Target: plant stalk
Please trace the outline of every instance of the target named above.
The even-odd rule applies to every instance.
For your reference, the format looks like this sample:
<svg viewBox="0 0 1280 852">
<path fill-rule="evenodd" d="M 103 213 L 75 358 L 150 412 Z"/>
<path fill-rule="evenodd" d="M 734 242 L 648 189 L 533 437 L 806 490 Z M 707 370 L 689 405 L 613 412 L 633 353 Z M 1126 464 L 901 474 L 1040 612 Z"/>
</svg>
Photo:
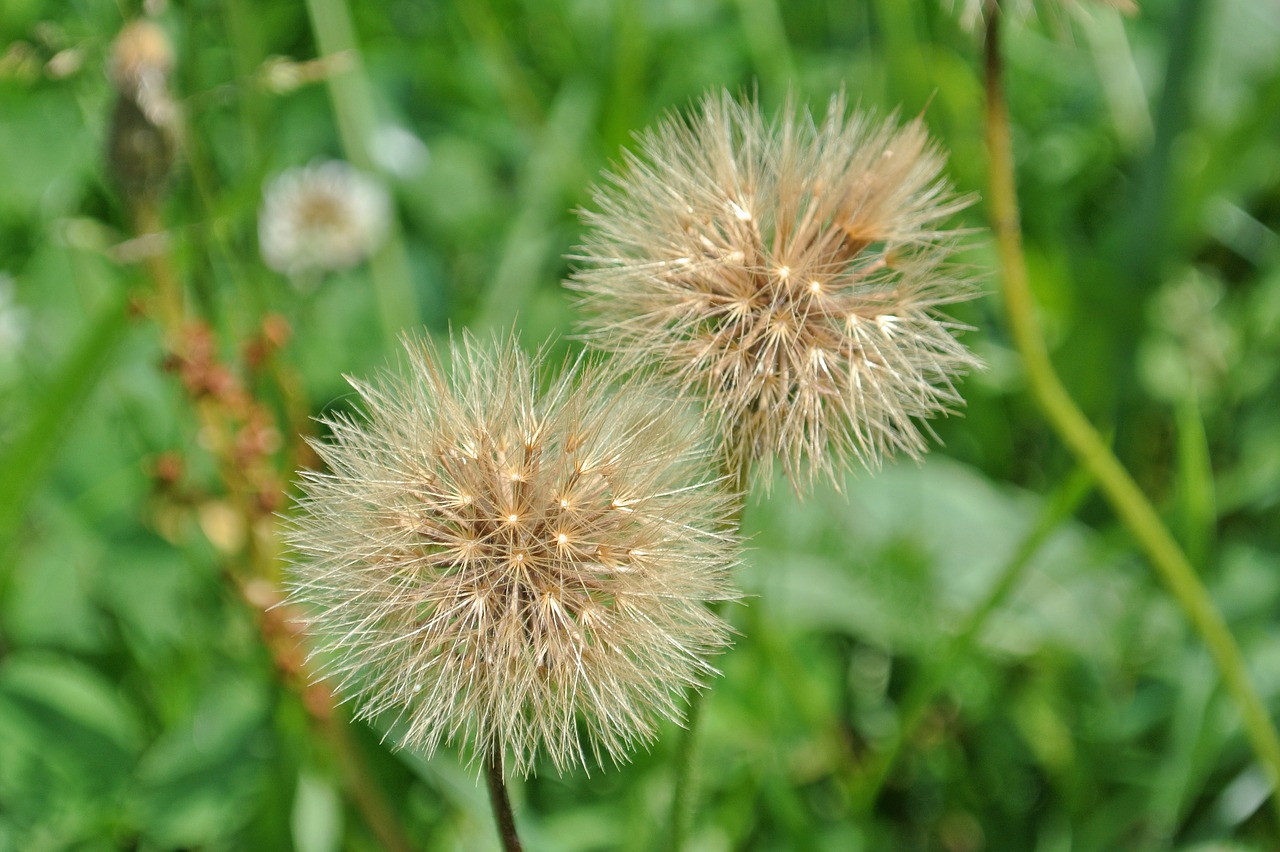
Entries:
<svg viewBox="0 0 1280 852">
<path fill-rule="evenodd" d="M 507 852 L 521 852 L 522 848 L 515 825 L 514 816 L 503 774 L 501 748 L 496 742 L 491 748 L 487 761 L 486 778 L 496 825 L 503 849 Z"/>
<path fill-rule="evenodd" d="M 1280 820 L 1280 801 L 1275 795 L 1280 786 L 1280 737 L 1251 679 L 1242 652 L 1191 563 L 1161 521 L 1154 507 L 1069 395 L 1053 367 L 1038 324 L 1023 251 L 1012 145 L 999 39 L 1000 7 L 998 0 L 987 0 L 984 48 L 984 78 L 986 93 L 985 140 L 989 158 L 989 200 L 994 234 L 1003 271 L 1001 282 L 1005 308 L 1014 343 L 1022 358 L 1033 396 L 1053 430 L 1098 481 L 1099 489 L 1146 554 L 1156 572 L 1207 647 L 1231 697 L 1241 713 L 1247 737 L 1271 785 L 1273 809 Z"/>
</svg>

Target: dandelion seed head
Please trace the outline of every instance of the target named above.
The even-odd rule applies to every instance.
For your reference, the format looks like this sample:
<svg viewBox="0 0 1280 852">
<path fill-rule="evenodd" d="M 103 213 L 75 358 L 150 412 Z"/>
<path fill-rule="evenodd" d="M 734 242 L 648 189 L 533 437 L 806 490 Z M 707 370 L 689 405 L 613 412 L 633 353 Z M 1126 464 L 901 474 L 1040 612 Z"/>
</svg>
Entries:
<svg viewBox="0 0 1280 852">
<path fill-rule="evenodd" d="M 308 473 L 290 539 L 297 556 L 290 570 L 292 598 L 307 611 L 320 666 L 365 717 L 398 716 L 402 745 L 430 754 L 443 743 L 457 744 L 475 760 L 498 748 L 509 771 L 527 774 L 541 752 L 558 768 L 624 761 L 631 750 L 654 739 L 662 719 L 680 720 L 684 692 L 715 674 L 708 659 L 728 644 L 728 628 L 705 603 L 733 597 L 726 579 L 738 556 L 728 527 L 733 500 L 709 475 L 709 442 L 699 418 L 673 416 L 670 402 L 652 381 L 632 378 L 617 386 L 609 369 L 579 365 L 540 388 L 538 364 L 511 344 L 483 346 L 468 338 L 451 347 L 451 368 L 432 344 L 410 343 L 406 371 L 354 385 L 363 403 L 364 417 L 335 416 L 326 421 L 333 436 L 316 446 L 329 471 Z"/>
<path fill-rule="evenodd" d="M 386 191 L 374 180 L 342 161 L 329 161 L 289 170 L 274 179 L 265 191 L 259 218 L 259 243 L 264 262 L 272 269 L 292 276 L 304 273 L 334 271 L 350 267 L 362 261 L 379 246 L 386 233 L 390 218 L 390 204 Z"/>
<path fill-rule="evenodd" d="M 757 106 L 723 93 L 706 97 L 693 115 L 669 118 L 639 138 L 638 146 L 594 193 L 594 210 L 583 214 L 588 232 L 569 286 L 580 292 L 587 340 L 631 367 L 656 366 L 701 399 L 720 426 L 731 462 L 750 462 L 766 484 L 777 461 L 798 490 L 817 475 L 830 476 L 860 464 L 873 467 L 895 452 L 918 457 L 927 447 L 924 421 L 962 404 L 953 381 L 979 363 L 955 338 L 961 327 L 941 313 L 942 306 L 972 297 L 976 290 L 949 258 L 959 236 L 945 222 L 971 200 L 956 196 L 942 174 L 944 159 L 919 120 L 903 122 L 847 109 L 842 95 L 833 98 L 822 121 L 787 104 L 775 119 L 766 118 Z"/>
</svg>

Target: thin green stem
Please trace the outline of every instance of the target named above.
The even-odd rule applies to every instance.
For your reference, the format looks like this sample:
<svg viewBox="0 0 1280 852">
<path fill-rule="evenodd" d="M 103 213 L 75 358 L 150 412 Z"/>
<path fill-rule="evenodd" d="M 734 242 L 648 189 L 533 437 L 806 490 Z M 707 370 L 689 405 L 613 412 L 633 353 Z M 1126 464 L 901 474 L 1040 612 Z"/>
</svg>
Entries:
<svg viewBox="0 0 1280 852">
<path fill-rule="evenodd" d="M 689 708 L 685 725 L 679 733 L 674 761 L 673 794 L 671 803 L 669 824 L 670 836 L 670 851 L 677 852 L 683 848 L 688 836 L 696 803 L 696 783 L 694 760 L 697 744 L 699 727 L 706 690 L 691 688 L 687 691 L 686 700 Z M 738 500 L 735 512 L 729 520 L 735 532 L 741 532 L 750 476 L 750 458 L 744 455 L 738 459 L 725 462 L 726 477 Z M 711 606 L 713 612 L 720 614 L 724 609 L 725 601 L 716 601 Z M 731 440 L 727 445 L 736 445 Z"/>
<path fill-rule="evenodd" d="M 453 5 L 488 68 L 498 92 L 514 121 L 526 130 L 531 130 L 545 123 L 528 67 L 519 57 L 506 34 L 501 20 L 486 0 L 460 0 Z"/>
<path fill-rule="evenodd" d="M 373 105 L 373 94 L 362 65 L 351 17 L 345 0 L 307 0 L 307 6 L 319 52 L 322 57 L 342 56 L 347 58 L 345 69 L 333 71 L 327 78 L 340 138 L 348 159 L 357 168 L 372 173 L 377 171 L 370 152 L 370 144 L 378 128 Z M 394 343 L 403 327 L 416 323 L 419 315 L 407 258 L 397 223 L 392 220 L 383 246 L 370 257 L 370 269 L 384 335 L 388 343 Z"/>
<path fill-rule="evenodd" d="M 503 775 L 500 746 L 494 744 L 487 759 L 486 778 L 497 830 L 505 852 L 521 852 L 522 848 L 515 826 L 514 816 Z"/>
<path fill-rule="evenodd" d="M 1143 492 L 1074 402 L 1054 370 L 1038 325 L 1022 245 L 1011 138 L 999 42 L 1000 10 L 998 0 L 986 0 L 987 24 L 985 44 L 986 138 L 989 160 L 989 193 L 995 238 L 1003 270 L 1002 287 L 1006 313 L 1015 344 L 1022 357 L 1032 394 L 1052 428 L 1097 480 L 1101 492 L 1142 548 L 1156 572 L 1207 647 L 1229 693 L 1241 713 L 1247 737 L 1273 789 L 1272 804 L 1280 819 L 1280 802 L 1273 793 L 1280 788 L 1280 739 L 1261 697 L 1252 682 L 1242 652 L 1203 583 Z"/>
<path fill-rule="evenodd" d="M 1163 86 L 1156 114 L 1155 136 L 1145 160 L 1135 196 L 1136 202 L 1122 260 L 1135 285 L 1142 289 L 1153 284 L 1157 276 L 1160 259 L 1168 243 L 1173 208 L 1169 201 L 1177 141 L 1186 127 L 1194 97 L 1195 74 L 1208 39 L 1200 37 L 1202 21 L 1210 5 L 1206 0 L 1179 0 L 1167 30 L 1168 54 L 1164 70 Z"/>
<path fill-rule="evenodd" d="M 1047 502 L 1040 516 L 1004 567 L 984 598 L 974 609 L 940 655 L 930 661 L 924 673 L 914 682 L 903 700 L 899 728 L 886 748 L 875 756 L 865 771 L 863 786 L 855 792 L 864 813 L 873 807 L 904 748 L 926 717 L 928 708 L 944 685 L 955 664 L 967 654 L 980 636 L 992 614 L 999 610 L 1017 587 L 1035 556 L 1064 519 L 1074 514 L 1093 486 L 1093 478 L 1086 469 L 1080 468 L 1058 488 L 1057 494 Z"/>
<path fill-rule="evenodd" d="M 1182 521 L 1182 537 L 1187 555 L 1193 565 L 1203 565 L 1212 549 L 1218 513 L 1209 444 L 1197 395 L 1193 389 L 1176 407 L 1177 443 L 1177 465 Z"/>
<path fill-rule="evenodd" d="M 678 852 L 684 847 L 692 820 L 694 805 L 691 794 L 695 783 L 693 761 L 703 704 L 701 691 L 692 691 L 688 697 L 689 707 L 685 726 L 681 731 L 677 743 L 673 769 L 674 773 L 673 793 L 670 817 L 670 850 Z"/>
<path fill-rule="evenodd" d="M 779 6 L 776 0 L 737 0 L 737 5 L 748 50 L 754 66 L 767 80 L 766 88 L 773 88 L 775 92 L 790 84 L 796 79 L 795 64 Z"/>
</svg>

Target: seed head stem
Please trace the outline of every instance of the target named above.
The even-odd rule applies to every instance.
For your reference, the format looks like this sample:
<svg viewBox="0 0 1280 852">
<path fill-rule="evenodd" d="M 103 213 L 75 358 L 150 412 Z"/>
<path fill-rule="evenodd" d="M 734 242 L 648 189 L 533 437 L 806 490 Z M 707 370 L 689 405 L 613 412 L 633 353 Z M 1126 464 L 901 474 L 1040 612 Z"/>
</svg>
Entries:
<svg viewBox="0 0 1280 852">
<path fill-rule="evenodd" d="M 486 778 L 496 825 L 503 849 L 507 852 L 521 852 L 522 848 L 515 825 L 513 812 L 503 775 L 500 745 L 495 744 L 491 749 L 487 762 Z"/>
<path fill-rule="evenodd" d="M 355 31 L 346 0 L 307 0 L 306 4 L 313 33 L 322 56 L 349 55 L 355 60 L 344 73 L 329 75 L 327 82 L 340 137 L 348 160 L 361 171 L 376 172 L 368 146 L 377 124 L 369 81 L 360 61 Z M 391 344 L 406 325 L 411 325 L 418 315 L 418 306 L 413 291 L 413 282 L 399 228 L 392 217 L 384 243 L 370 258 L 370 270 L 386 343 Z"/>
<path fill-rule="evenodd" d="M 703 701 L 700 692 L 693 692 L 689 697 L 689 708 L 685 726 L 679 733 L 674 762 L 674 778 L 670 817 L 671 852 L 679 852 L 683 848 L 688 835 L 695 804 L 693 794 L 695 778 L 693 758 L 698 740 L 698 731 Z"/>
</svg>

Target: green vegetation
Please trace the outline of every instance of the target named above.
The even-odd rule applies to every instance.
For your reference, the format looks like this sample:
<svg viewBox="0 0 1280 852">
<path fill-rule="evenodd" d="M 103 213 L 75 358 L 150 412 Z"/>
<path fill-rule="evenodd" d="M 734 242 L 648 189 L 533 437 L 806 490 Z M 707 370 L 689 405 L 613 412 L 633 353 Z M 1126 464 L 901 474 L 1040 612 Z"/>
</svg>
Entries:
<svg viewBox="0 0 1280 852">
<path fill-rule="evenodd" d="M 427 760 L 383 745 L 386 728 L 346 724 L 324 689 L 305 685 L 272 583 L 278 576 L 274 494 L 315 458 L 293 435 L 353 403 L 343 375 L 369 376 L 396 354 L 402 330 L 516 329 L 526 347 L 575 353 L 573 296 L 560 285 L 583 231 L 573 211 L 634 132 L 716 88 L 753 93 L 771 110 L 791 92 L 819 109 L 840 86 L 861 107 L 920 116 L 950 154 L 949 174 L 961 192 L 987 195 L 981 45 L 944 0 L 544 2 L 257 3 L 217 0 L 150 4 L 177 57 L 169 85 L 182 113 L 178 165 L 159 203 L 123 199 L 106 157 L 116 91 L 104 69 L 133 2 L 6 0 L 0 20 L 0 849 L 257 849 L 496 848 L 485 788 L 449 749 Z M 965 414 L 935 423 L 941 443 L 921 464 L 902 462 L 799 499 L 783 479 L 748 500 L 744 521 L 751 545 L 736 581 L 749 597 L 726 612 L 740 634 L 700 712 L 688 849 L 1276 849 L 1280 841 L 1267 780 L 1210 654 L 1093 481 L 1038 413 L 1000 303 L 990 207 L 982 199 L 960 216 L 976 232 L 963 260 L 983 271 L 989 296 L 953 308 L 987 370 L 964 380 Z M 1029 278 L 1053 366 L 1158 511 L 1215 601 L 1274 720 L 1280 707 L 1280 11 L 1258 0 L 1149 0 L 1135 18 L 1096 8 L 1078 21 L 1006 22 L 1005 69 Z M 285 277 L 260 260 L 257 220 L 265 185 L 285 169 L 341 158 L 378 177 L 392 194 L 394 224 L 370 262 L 328 275 Z M 510 789 L 526 849 L 664 849 L 678 736 L 672 724 L 651 751 L 615 771 L 558 775 L 548 766 Z"/>
</svg>

